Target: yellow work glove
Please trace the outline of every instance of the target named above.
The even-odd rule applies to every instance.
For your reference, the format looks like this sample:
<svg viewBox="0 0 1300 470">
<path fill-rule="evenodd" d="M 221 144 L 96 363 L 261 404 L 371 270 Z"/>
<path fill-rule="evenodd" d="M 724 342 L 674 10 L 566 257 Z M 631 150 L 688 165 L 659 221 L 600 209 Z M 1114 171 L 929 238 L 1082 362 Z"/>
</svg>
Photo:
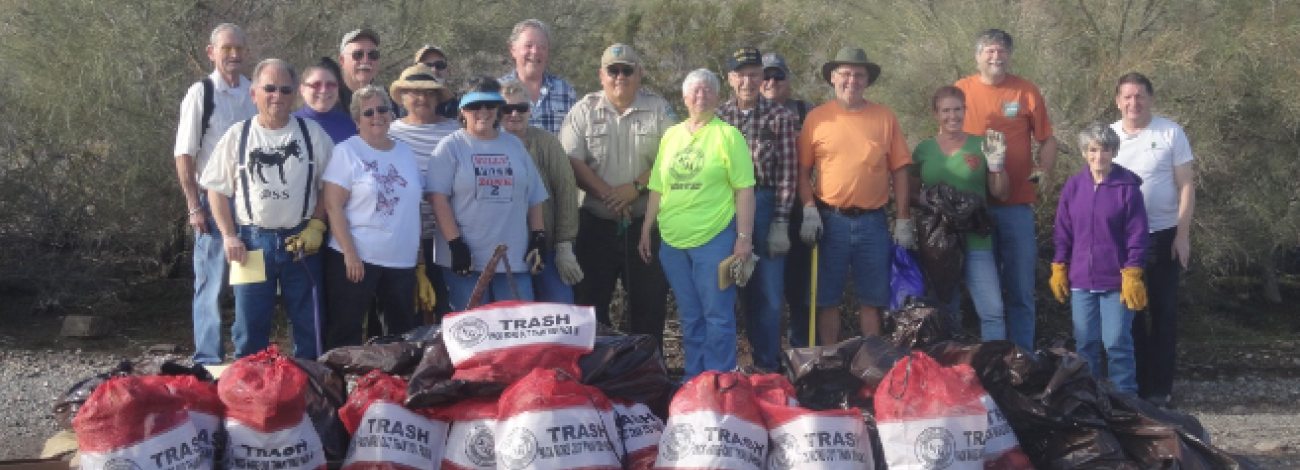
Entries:
<svg viewBox="0 0 1300 470">
<path fill-rule="evenodd" d="M 1049 282 L 1051 290 L 1054 295 L 1059 302 L 1064 304 L 1070 295 L 1070 286 L 1068 276 L 1068 265 L 1064 263 L 1052 263 L 1052 275 Z"/>
<path fill-rule="evenodd" d="M 1134 311 L 1140 311 L 1146 308 L 1148 302 L 1146 289 L 1143 279 L 1143 269 L 1136 267 L 1130 267 L 1121 269 L 1122 278 L 1121 293 L 1121 300 L 1128 308 Z"/>
<path fill-rule="evenodd" d="M 289 236 L 285 240 L 285 250 L 290 252 L 297 253 L 301 252 L 303 256 L 309 256 L 317 253 L 322 243 L 326 229 L 325 223 L 319 219 L 312 218 L 308 223 L 306 227 L 296 235 Z"/>
<path fill-rule="evenodd" d="M 417 265 L 416 271 L 417 279 L 417 283 L 416 302 L 420 311 L 427 312 L 433 312 L 437 300 L 436 293 L 426 273 L 426 265 L 422 263 Z"/>
</svg>

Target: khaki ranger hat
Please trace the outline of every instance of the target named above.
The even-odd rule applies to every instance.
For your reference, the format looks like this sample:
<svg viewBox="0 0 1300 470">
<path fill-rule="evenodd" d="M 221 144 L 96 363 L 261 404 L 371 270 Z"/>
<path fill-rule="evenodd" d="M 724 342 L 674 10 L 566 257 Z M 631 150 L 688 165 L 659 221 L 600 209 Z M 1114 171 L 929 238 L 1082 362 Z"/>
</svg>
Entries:
<svg viewBox="0 0 1300 470">
<path fill-rule="evenodd" d="M 623 64 L 631 66 L 635 68 L 639 66 L 639 57 L 636 53 L 630 46 L 621 43 L 617 43 L 608 47 L 601 56 L 601 67 L 604 68 L 614 64 Z"/>
<path fill-rule="evenodd" d="M 862 65 L 866 67 L 868 74 L 868 86 L 871 86 L 878 78 L 881 72 L 881 67 L 877 64 L 870 61 L 864 51 L 859 48 L 845 47 L 840 49 L 833 60 L 825 63 L 822 67 L 822 76 L 827 83 L 830 83 L 830 77 L 833 70 L 841 65 Z"/>
<path fill-rule="evenodd" d="M 451 91 L 437 81 L 431 68 L 422 63 L 407 68 L 401 73 L 400 78 L 392 83 L 389 90 L 390 96 L 394 101 L 401 102 L 400 93 L 405 89 L 427 89 L 436 91 L 440 103 L 450 100 L 452 96 Z"/>
</svg>

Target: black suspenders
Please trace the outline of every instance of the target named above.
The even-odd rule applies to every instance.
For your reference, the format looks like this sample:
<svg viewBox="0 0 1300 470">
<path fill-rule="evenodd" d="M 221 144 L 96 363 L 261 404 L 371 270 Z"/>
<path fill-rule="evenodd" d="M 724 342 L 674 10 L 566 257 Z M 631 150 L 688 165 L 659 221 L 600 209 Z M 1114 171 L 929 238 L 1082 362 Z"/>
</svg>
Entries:
<svg viewBox="0 0 1300 470">
<path fill-rule="evenodd" d="M 252 213 L 249 180 L 246 163 L 247 142 L 252 122 L 252 118 L 243 122 L 238 149 L 238 166 L 240 174 L 241 185 L 244 198 L 244 206 L 247 220 L 254 221 Z M 314 151 L 310 135 L 304 119 L 300 117 L 295 117 L 303 137 L 308 163 L 308 175 L 306 179 L 303 205 L 301 218 L 305 220 L 309 216 L 308 211 L 310 207 L 311 193 L 313 189 L 312 183 L 314 174 Z"/>
</svg>

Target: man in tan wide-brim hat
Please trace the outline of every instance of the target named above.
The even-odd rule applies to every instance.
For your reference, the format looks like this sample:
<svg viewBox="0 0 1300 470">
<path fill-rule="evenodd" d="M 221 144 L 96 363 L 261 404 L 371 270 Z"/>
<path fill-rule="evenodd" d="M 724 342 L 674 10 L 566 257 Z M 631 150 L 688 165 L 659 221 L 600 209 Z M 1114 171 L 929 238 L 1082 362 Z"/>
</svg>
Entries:
<svg viewBox="0 0 1300 470">
<path fill-rule="evenodd" d="M 420 63 L 405 69 L 396 81 L 390 85 L 390 98 L 400 102 L 400 94 L 407 90 L 434 90 L 440 103 L 452 98 L 452 92 L 439 82 L 432 68 L 425 64 Z"/>
<path fill-rule="evenodd" d="M 907 167 L 912 163 L 907 141 L 893 112 L 882 105 L 866 100 L 863 92 L 880 77 L 881 66 L 870 61 L 862 49 L 845 47 L 821 68 L 823 77 L 834 89 L 835 99 L 809 112 L 798 140 L 800 198 L 803 204 L 803 223 L 800 236 L 809 245 L 818 244 L 817 329 L 821 344 L 832 344 L 838 341 L 840 326 L 838 307 L 851 268 L 859 304 L 859 321 L 863 336 L 880 333 L 880 310 L 888 305 L 891 243 L 885 204 L 889 201 L 892 186 L 897 212 L 894 235 L 895 243 L 909 247 L 915 245 L 913 225 L 910 217 Z M 819 176 L 814 185 L 811 176 L 815 167 Z"/>
</svg>

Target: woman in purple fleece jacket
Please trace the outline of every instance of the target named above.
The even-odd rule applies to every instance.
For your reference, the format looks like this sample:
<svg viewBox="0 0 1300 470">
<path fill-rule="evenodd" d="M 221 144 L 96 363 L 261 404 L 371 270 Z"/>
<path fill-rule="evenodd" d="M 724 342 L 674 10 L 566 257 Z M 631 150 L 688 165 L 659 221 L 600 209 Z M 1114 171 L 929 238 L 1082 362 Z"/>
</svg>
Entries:
<svg viewBox="0 0 1300 470">
<path fill-rule="evenodd" d="M 1089 362 L 1094 377 L 1101 378 L 1101 346 L 1105 346 L 1108 377 L 1118 390 L 1136 394 L 1138 390 L 1131 327 L 1135 311 L 1145 308 L 1147 298 L 1142 276 L 1149 236 L 1140 176 L 1112 162 L 1121 142 L 1115 132 L 1101 123 L 1093 123 L 1079 133 L 1079 144 L 1088 166 L 1067 181 L 1062 189 L 1055 224 L 1055 253 L 1052 266 L 1051 288 L 1058 301 L 1064 303 L 1067 297 L 1071 298 L 1074 333 L 1079 353 Z"/>
</svg>

